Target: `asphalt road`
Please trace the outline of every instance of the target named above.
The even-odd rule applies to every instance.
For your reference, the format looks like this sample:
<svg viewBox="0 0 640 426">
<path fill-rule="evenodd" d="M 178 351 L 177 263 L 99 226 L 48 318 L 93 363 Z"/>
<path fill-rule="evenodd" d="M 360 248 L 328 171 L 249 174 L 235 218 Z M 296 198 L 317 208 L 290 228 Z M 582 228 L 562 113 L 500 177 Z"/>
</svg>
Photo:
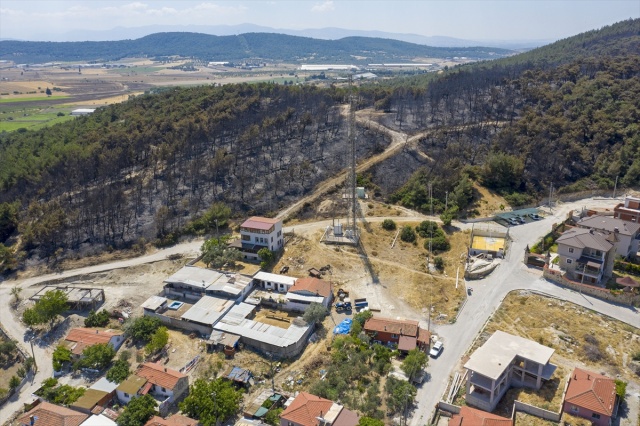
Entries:
<svg viewBox="0 0 640 426">
<path fill-rule="evenodd" d="M 531 244 L 549 231 L 552 224 L 564 218 L 571 209 L 584 206 L 585 200 L 574 203 L 563 204 L 554 214 L 540 221 L 512 227 L 509 234 L 512 240 L 505 259 L 492 274 L 481 280 L 469 281 L 465 283 L 473 288 L 473 294 L 468 300 L 454 324 L 432 327 L 434 332 L 443 338 L 444 350 L 437 359 L 430 359 L 427 369 L 431 379 L 419 388 L 416 400 L 417 404 L 409 421 L 410 426 L 425 425 L 433 414 L 436 404 L 441 400 L 454 369 L 477 335 L 508 293 L 518 289 L 539 291 L 605 314 L 636 327 L 640 327 L 640 315 L 636 309 L 622 305 L 615 305 L 553 284 L 541 278 L 541 271 L 526 267 L 523 262 L 524 250 L 527 244 Z M 612 201 L 597 200 L 588 202 L 591 206 L 604 205 L 611 205 Z"/>
</svg>

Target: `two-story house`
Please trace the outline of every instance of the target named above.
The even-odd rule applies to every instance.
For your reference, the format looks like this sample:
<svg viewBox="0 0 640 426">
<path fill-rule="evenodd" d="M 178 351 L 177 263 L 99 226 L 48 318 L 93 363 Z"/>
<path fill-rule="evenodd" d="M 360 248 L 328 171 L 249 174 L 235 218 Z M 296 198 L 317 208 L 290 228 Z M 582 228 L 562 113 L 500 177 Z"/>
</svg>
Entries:
<svg viewBox="0 0 640 426">
<path fill-rule="evenodd" d="M 366 321 L 363 328 L 365 333 L 370 336 L 373 340 L 386 345 L 397 345 L 398 351 L 407 352 L 412 350 L 417 347 L 423 350 L 428 350 L 430 335 L 427 330 L 419 327 L 418 321 L 409 320 L 393 319 L 382 317 L 372 317 Z"/>
<path fill-rule="evenodd" d="M 563 233 L 556 241 L 558 246 L 559 266 L 566 271 L 567 278 L 586 284 L 600 284 L 603 279 L 612 275 L 615 252 L 615 235 L 603 233 L 592 229 L 574 228 Z"/>
<path fill-rule="evenodd" d="M 579 368 L 575 368 L 570 377 L 564 398 L 563 411 L 573 416 L 581 417 L 589 420 L 593 425 L 600 426 L 610 426 L 613 418 L 617 415 L 617 406 L 616 386 L 613 379 L 596 373 Z"/>
<path fill-rule="evenodd" d="M 145 394 L 149 394 L 155 398 L 158 402 L 160 414 L 165 416 L 170 406 L 180 401 L 188 395 L 189 387 L 188 376 L 175 370 L 165 367 L 160 364 L 147 362 L 140 365 L 135 373 L 130 376 L 116 388 L 116 393 L 119 401 L 123 404 L 129 403 L 131 399 Z"/>
<path fill-rule="evenodd" d="M 493 411 L 501 399 L 510 387 L 528 387 L 536 389 L 540 389 L 543 380 L 549 380 L 557 367 L 549 362 L 554 350 L 539 343 L 500 331 L 496 331 L 485 343 L 472 354 L 464 366 L 468 371 L 468 375 L 466 387 L 466 403 L 489 412 Z"/>
<path fill-rule="evenodd" d="M 245 259 L 256 261 L 260 260 L 257 252 L 263 248 L 267 248 L 273 252 L 277 252 L 284 247 L 284 238 L 282 228 L 282 220 L 255 216 L 248 219 L 240 225 L 240 231 L 241 236 L 240 241 L 233 242 L 231 246 L 239 249 L 242 253 Z"/>
<path fill-rule="evenodd" d="M 297 279 L 294 285 L 290 287 L 285 297 L 287 301 L 285 308 L 286 310 L 299 311 L 304 312 L 308 307 L 313 302 L 322 304 L 327 309 L 333 300 L 332 286 L 330 282 L 321 279 L 310 277 L 306 277 Z"/>
<path fill-rule="evenodd" d="M 614 217 L 627 221 L 635 222 L 636 223 L 640 223 L 640 198 L 631 196 L 627 196 L 623 203 L 618 204 L 614 209 Z"/>
<path fill-rule="evenodd" d="M 609 216 L 605 216 L 593 215 L 595 216 L 586 217 L 577 222 L 577 226 L 581 228 L 593 229 L 604 234 L 614 234 L 615 240 L 611 242 L 615 245 L 615 254 L 626 258 L 635 257 L 639 250 L 640 240 L 640 223 L 631 222 Z"/>
<path fill-rule="evenodd" d="M 311 394 L 306 392 L 300 392 L 289 404 L 280 415 L 280 426 L 356 426 L 359 421 L 359 417 L 357 413 L 347 409 L 343 406 L 332 401 Z"/>
</svg>

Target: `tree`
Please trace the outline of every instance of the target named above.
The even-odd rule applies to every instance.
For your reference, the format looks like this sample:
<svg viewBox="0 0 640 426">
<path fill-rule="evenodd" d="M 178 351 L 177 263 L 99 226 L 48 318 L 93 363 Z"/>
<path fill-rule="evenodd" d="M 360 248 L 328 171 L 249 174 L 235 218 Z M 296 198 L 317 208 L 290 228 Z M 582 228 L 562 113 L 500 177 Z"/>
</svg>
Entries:
<svg viewBox="0 0 640 426">
<path fill-rule="evenodd" d="M 52 290 L 46 292 L 35 304 L 32 308 L 27 309 L 23 314 L 23 319 L 24 323 L 30 326 L 49 322 L 51 327 L 57 316 L 68 310 L 68 296 L 61 290 Z"/>
<path fill-rule="evenodd" d="M 616 395 L 619 397 L 620 401 L 624 401 L 626 394 L 627 382 L 625 382 L 621 380 L 616 379 L 615 382 Z"/>
<path fill-rule="evenodd" d="M 96 313 L 94 310 L 91 310 L 87 317 L 84 321 L 84 325 L 87 327 L 102 327 L 106 326 L 109 322 L 110 318 L 109 313 L 105 310 Z"/>
<path fill-rule="evenodd" d="M 80 368 L 92 368 L 100 370 L 108 367 L 115 356 L 116 352 L 112 346 L 106 343 L 97 344 L 87 347 L 83 350 L 81 358 L 76 365 Z"/>
<path fill-rule="evenodd" d="M 167 327 L 161 326 L 154 332 L 149 343 L 145 347 L 147 354 L 152 354 L 160 350 L 168 343 L 169 337 L 168 331 Z"/>
<path fill-rule="evenodd" d="M 189 394 L 180 405 L 180 410 L 188 416 L 200 420 L 203 426 L 214 426 L 227 419 L 238 411 L 242 397 L 242 393 L 236 390 L 229 381 L 218 378 L 212 381 L 208 381 L 203 379 L 197 379 L 191 387 Z"/>
<path fill-rule="evenodd" d="M 396 228 L 396 222 L 391 219 L 384 219 L 381 226 L 385 230 L 389 230 L 389 231 L 397 229 Z"/>
<path fill-rule="evenodd" d="M 315 324 L 322 321 L 327 314 L 327 310 L 321 303 L 312 302 L 306 310 L 302 318 L 309 324 Z"/>
<path fill-rule="evenodd" d="M 409 352 L 402 363 L 401 368 L 405 373 L 411 382 L 412 380 L 420 374 L 422 370 L 427 364 L 427 357 L 425 353 L 419 349 L 415 348 Z"/>
<path fill-rule="evenodd" d="M 212 238 L 206 241 L 201 248 L 203 262 L 209 267 L 218 268 L 222 267 L 226 264 L 233 267 L 237 261 L 241 260 L 242 256 L 241 252 L 234 248 L 229 248 L 227 244 L 228 237 L 226 236 L 220 239 L 216 238 Z"/>
<path fill-rule="evenodd" d="M 47 96 L 51 96 L 52 94 L 52 93 L 51 89 L 47 87 L 45 91 L 45 92 Z"/>
<path fill-rule="evenodd" d="M 274 262 L 275 258 L 275 253 L 270 250 L 269 250 L 266 246 L 258 251 L 258 256 L 259 256 L 261 260 L 260 267 L 264 269 L 271 265 Z"/>
<path fill-rule="evenodd" d="M 417 393 L 417 389 L 408 381 L 397 379 L 394 377 L 388 377 L 385 386 L 385 390 L 387 394 L 387 398 L 386 401 L 388 409 L 392 412 L 404 411 L 404 409 L 410 406 L 413 402 Z"/>
<path fill-rule="evenodd" d="M 275 426 L 279 426 L 280 424 L 280 416 L 283 411 L 284 411 L 283 408 L 278 408 L 276 409 L 272 409 L 268 411 L 265 417 L 265 422 L 270 425 Z"/>
<path fill-rule="evenodd" d="M 9 271 L 16 268 L 18 263 L 14 251 L 10 247 L 6 247 L 4 244 L 0 243 L 0 274 L 6 271 Z"/>
<path fill-rule="evenodd" d="M 130 375 L 131 371 L 130 370 L 130 366 L 128 362 L 124 360 L 116 360 L 111 368 L 107 371 L 106 376 L 107 380 L 116 383 L 120 383 L 126 379 Z"/>
<path fill-rule="evenodd" d="M 412 243 L 416 241 L 416 234 L 412 227 L 408 225 L 404 225 L 402 229 L 400 236 L 400 237 L 402 241 Z"/>
<path fill-rule="evenodd" d="M 520 158 L 500 152 L 496 152 L 489 155 L 481 171 L 481 177 L 483 184 L 491 188 L 504 190 L 517 189 L 520 185 L 524 170 L 524 163 Z"/>
<path fill-rule="evenodd" d="M 434 259 L 434 264 L 435 268 L 439 270 L 439 271 L 443 271 L 444 269 L 445 264 L 443 258 L 439 256 L 436 256 Z"/>
<path fill-rule="evenodd" d="M 19 386 L 21 382 L 20 378 L 14 375 L 14 376 L 11 377 L 9 381 L 9 387 L 11 390 L 15 389 Z"/>
<path fill-rule="evenodd" d="M 152 416 L 156 414 L 156 403 L 154 399 L 151 395 L 147 394 L 140 397 L 133 397 L 120 416 L 117 418 L 116 423 L 120 426 L 137 426 L 144 425 Z"/>
<path fill-rule="evenodd" d="M 381 420 L 365 416 L 364 416 L 359 419 L 358 426 L 384 426 L 384 422 Z"/>
<path fill-rule="evenodd" d="M 358 313 L 354 315 L 353 320 L 353 322 L 357 322 L 363 327 L 367 320 L 373 317 L 373 312 L 369 310 L 367 310 Z"/>
<path fill-rule="evenodd" d="M 62 369 L 64 362 L 71 362 L 72 358 L 72 354 L 71 350 L 66 347 L 62 345 L 58 345 L 54 351 L 52 357 L 53 366 L 54 370 L 59 371 Z"/>
<path fill-rule="evenodd" d="M 142 316 L 127 322 L 125 329 L 126 333 L 132 337 L 136 341 L 146 342 L 150 340 L 152 335 L 161 325 L 161 321 L 157 318 L 146 316 Z"/>
</svg>

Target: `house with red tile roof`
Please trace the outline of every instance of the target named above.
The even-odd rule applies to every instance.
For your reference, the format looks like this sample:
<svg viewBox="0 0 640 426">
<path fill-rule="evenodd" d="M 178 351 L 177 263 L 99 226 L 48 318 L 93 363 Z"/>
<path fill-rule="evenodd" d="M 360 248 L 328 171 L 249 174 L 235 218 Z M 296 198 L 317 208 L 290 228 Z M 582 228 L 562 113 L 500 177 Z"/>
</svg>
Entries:
<svg viewBox="0 0 640 426">
<path fill-rule="evenodd" d="M 565 395 L 563 407 L 563 411 L 573 416 L 581 417 L 587 419 L 597 426 L 609 426 L 617 414 L 618 400 L 617 401 L 615 381 L 611 378 L 583 369 L 575 368 L 570 378 Z"/>
<path fill-rule="evenodd" d="M 285 298 L 287 302 L 284 309 L 288 310 L 304 312 L 312 302 L 319 303 L 328 308 L 333 300 L 332 283 L 321 279 L 310 277 L 306 277 L 297 279 L 287 292 Z"/>
<path fill-rule="evenodd" d="M 363 328 L 365 333 L 371 337 L 373 341 L 377 341 L 387 345 L 397 345 L 399 351 L 407 352 L 417 347 L 423 350 L 428 349 L 429 345 L 430 333 L 425 329 L 419 328 L 419 322 L 411 320 L 394 319 L 376 316 L 368 319 Z"/>
<path fill-rule="evenodd" d="M 499 416 L 477 409 L 467 406 L 461 406 L 459 413 L 452 416 L 449 421 L 448 426 L 513 426 L 514 422 L 512 419 Z"/>
<path fill-rule="evenodd" d="M 345 408 L 341 405 L 334 402 L 311 394 L 306 392 L 301 392 L 295 398 L 285 409 L 280 416 L 280 426 L 318 426 L 321 424 L 324 426 L 354 426 L 358 424 L 359 420 L 359 416 L 354 412 Z"/>
<path fill-rule="evenodd" d="M 132 398 L 148 394 L 154 397 L 160 403 L 159 410 L 161 414 L 165 414 L 170 406 L 180 401 L 188 395 L 189 387 L 188 376 L 178 371 L 165 367 L 158 363 L 141 363 L 137 371 L 119 385 L 116 391 L 119 401 L 123 404 L 127 404 Z"/>
<path fill-rule="evenodd" d="M 13 424 L 17 426 L 78 426 L 86 420 L 90 415 L 67 408 L 47 402 L 41 402 L 33 408 L 18 418 Z"/>
<path fill-rule="evenodd" d="M 154 416 L 143 426 L 198 426 L 200 425 L 199 421 L 193 419 L 179 414 L 175 414 L 171 416 L 164 419 L 158 416 Z"/>
<path fill-rule="evenodd" d="M 98 344 L 109 344 L 117 351 L 124 341 L 124 336 L 122 331 L 116 330 L 93 328 L 88 328 L 80 327 L 71 329 L 64 341 L 64 345 L 69 348 L 74 356 L 79 357 L 85 348 Z"/>
</svg>

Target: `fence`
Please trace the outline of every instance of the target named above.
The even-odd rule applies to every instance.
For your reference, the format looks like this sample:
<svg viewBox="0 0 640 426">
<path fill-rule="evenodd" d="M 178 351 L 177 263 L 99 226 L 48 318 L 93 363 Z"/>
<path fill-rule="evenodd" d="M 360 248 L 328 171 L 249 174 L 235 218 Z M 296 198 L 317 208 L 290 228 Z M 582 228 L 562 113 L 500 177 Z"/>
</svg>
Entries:
<svg viewBox="0 0 640 426">
<path fill-rule="evenodd" d="M 555 422 L 559 422 L 561 417 L 562 411 L 557 412 L 557 413 L 524 403 L 520 401 L 516 400 L 514 403 L 512 415 L 512 419 L 514 418 L 517 411 L 524 412 L 543 419 Z"/>
<path fill-rule="evenodd" d="M 548 280 L 562 286 L 570 288 L 595 297 L 601 299 L 611 301 L 617 303 L 634 306 L 640 304 L 640 295 L 624 292 L 613 292 L 605 288 L 595 287 L 591 285 L 578 283 L 565 278 L 560 271 L 553 270 L 545 266 L 543 270 L 543 277 Z"/>
</svg>

